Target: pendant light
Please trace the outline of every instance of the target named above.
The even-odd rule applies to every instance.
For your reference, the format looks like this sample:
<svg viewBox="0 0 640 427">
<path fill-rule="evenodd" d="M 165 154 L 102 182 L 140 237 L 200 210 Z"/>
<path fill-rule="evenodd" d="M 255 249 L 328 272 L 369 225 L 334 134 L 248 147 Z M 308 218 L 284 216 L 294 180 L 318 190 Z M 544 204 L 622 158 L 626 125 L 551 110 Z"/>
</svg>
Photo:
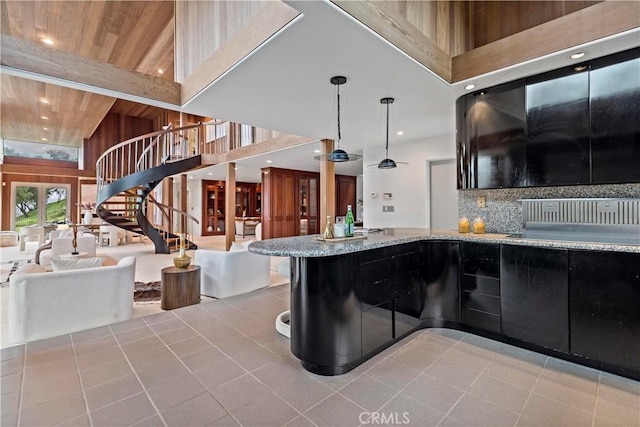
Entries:
<svg viewBox="0 0 640 427">
<path fill-rule="evenodd" d="M 337 147 L 329 155 L 319 155 L 314 157 L 315 160 L 326 160 L 332 162 L 347 162 L 361 159 L 363 156 L 356 154 L 348 153 L 344 150 L 340 149 L 341 134 L 340 109 L 340 86 L 346 83 L 347 78 L 343 76 L 335 76 L 330 79 L 331 83 L 336 86 L 337 96 Z"/>
<path fill-rule="evenodd" d="M 380 99 L 380 103 L 386 106 L 386 135 L 385 154 L 385 158 L 377 164 L 378 169 L 391 169 L 396 168 L 398 164 L 409 164 L 406 162 L 397 162 L 389 158 L 388 150 L 389 148 L 389 104 L 394 103 L 394 98 L 388 97 Z M 375 163 L 367 166 L 371 167 L 376 166 Z"/>
</svg>

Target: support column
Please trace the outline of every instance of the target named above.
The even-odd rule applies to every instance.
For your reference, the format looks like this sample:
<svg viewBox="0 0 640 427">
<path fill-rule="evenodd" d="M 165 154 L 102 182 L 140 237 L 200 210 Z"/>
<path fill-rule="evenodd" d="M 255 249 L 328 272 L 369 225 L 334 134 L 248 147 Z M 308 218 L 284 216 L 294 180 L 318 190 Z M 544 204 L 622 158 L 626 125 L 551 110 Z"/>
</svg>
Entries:
<svg viewBox="0 0 640 427">
<path fill-rule="evenodd" d="M 226 250 L 229 251 L 233 242 L 235 241 L 235 210 L 236 188 L 236 184 L 235 163 L 229 162 L 227 165 L 226 175 L 225 194 L 225 237 L 226 235 L 225 244 Z"/>
<path fill-rule="evenodd" d="M 335 209 L 335 163 L 325 160 L 320 163 L 320 234 L 322 234 L 326 226 L 326 217 L 329 215 L 333 224 L 336 214 Z M 334 149 L 334 141 L 326 139 L 321 141 L 321 150 L 323 157 L 327 157 Z"/>
<path fill-rule="evenodd" d="M 187 186 L 188 178 L 187 174 L 180 174 L 180 200 L 179 207 L 180 205 L 180 210 L 186 213 L 188 212 L 187 203 Z M 180 218 L 179 231 L 182 233 L 188 233 L 187 226 L 187 217 L 181 214 Z M 169 206 L 173 206 L 172 204 Z"/>
<path fill-rule="evenodd" d="M 160 202 L 168 206 L 174 206 L 173 197 L 173 190 L 174 177 L 167 177 L 162 182 L 162 199 Z M 173 215 L 173 211 L 167 211 L 169 219 L 163 216 L 162 220 L 166 230 L 170 233 L 174 232 L 173 231 L 173 220 L 172 222 Z"/>
</svg>

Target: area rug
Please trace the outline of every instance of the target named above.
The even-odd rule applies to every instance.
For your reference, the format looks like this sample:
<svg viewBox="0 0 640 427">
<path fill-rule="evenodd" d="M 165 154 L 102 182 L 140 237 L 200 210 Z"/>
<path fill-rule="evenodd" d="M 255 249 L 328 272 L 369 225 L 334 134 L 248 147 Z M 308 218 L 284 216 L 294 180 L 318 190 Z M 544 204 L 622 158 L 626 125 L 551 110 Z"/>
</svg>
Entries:
<svg viewBox="0 0 640 427">
<path fill-rule="evenodd" d="M 153 281 L 151 282 L 135 282 L 134 295 L 134 302 L 151 302 L 160 300 L 161 296 L 161 281 Z"/>
<path fill-rule="evenodd" d="M 24 260 L 8 261 L 3 261 L 0 265 L 0 287 L 7 286 L 9 285 L 9 279 L 12 274 L 19 268 L 24 265 L 31 263 L 32 259 L 22 259 Z"/>
</svg>

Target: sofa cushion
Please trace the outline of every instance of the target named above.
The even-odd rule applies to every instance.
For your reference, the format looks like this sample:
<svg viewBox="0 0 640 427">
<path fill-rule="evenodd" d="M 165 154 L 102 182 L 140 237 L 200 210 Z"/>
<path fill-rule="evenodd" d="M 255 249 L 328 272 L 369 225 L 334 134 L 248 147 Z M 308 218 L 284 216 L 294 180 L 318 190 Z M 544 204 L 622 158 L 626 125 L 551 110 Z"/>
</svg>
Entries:
<svg viewBox="0 0 640 427">
<path fill-rule="evenodd" d="M 75 270 L 79 269 L 88 268 L 101 267 L 103 262 L 103 258 L 99 257 L 90 257 L 92 258 L 80 259 L 52 259 L 51 262 L 54 271 L 58 271 Z"/>
<path fill-rule="evenodd" d="M 46 268 L 40 265 L 36 264 L 28 263 L 18 268 L 13 274 L 14 275 L 25 274 L 32 274 L 43 273 L 47 272 Z"/>
</svg>

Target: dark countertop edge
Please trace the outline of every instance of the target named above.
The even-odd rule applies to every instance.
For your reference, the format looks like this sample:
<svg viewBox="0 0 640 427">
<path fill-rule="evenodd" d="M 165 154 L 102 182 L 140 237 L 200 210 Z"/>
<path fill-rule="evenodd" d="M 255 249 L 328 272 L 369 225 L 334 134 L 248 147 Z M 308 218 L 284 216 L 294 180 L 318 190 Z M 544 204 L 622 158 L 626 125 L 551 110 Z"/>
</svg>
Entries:
<svg viewBox="0 0 640 427">
<path fill-rule="evenodd" d="M 619 252 L 640 253 L 640 245 L 627 245 L 591 242 L 514 238 L 504 234 L 483 234 L 461 233 L 452 231 L 424 230 L 395 228 L 386 230 L 408 230 L 415 230 L 413 235 L 391 236 L 375 233 L 368 235 L 369 239 L 342 243 L 328 243 L 315 240 L 319 235 L 301 236 L 263 240 L 249 244 L 249 251 L 261 255 L 296 257 L 324 257 L 345 254 L 417 241 L 430 240 L 465 241 L 487 243 L 493 243 L 559 249 L 586 250 L 613 252 Z"/>
</svg>

